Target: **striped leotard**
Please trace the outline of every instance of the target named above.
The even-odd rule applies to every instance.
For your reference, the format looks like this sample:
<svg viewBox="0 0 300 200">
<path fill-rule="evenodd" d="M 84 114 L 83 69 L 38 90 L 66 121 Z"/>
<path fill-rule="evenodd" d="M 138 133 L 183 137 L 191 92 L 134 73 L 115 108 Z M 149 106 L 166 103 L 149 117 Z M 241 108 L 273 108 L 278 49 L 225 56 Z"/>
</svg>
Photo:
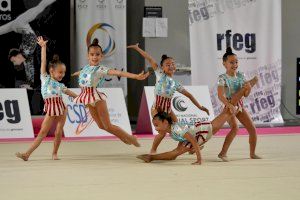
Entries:
<svg viewBox="0 0 300 200">
<path fill-rule="evenodd" d="M 87 65 L 81 70 L 79 78 L 79 84 L 81 88 L 81 93 L 74 100 L 75 103 L 82 103 L 86 105 L 90 104 L 94 106 L 97 101 L 106 99 L 106 95 L 103 93 L 99 92 L 96 88 L 98 87 L 102 87 L 104 83 L 105 79 L 105 75 L 107 75 L 110 68 L 101 65 L 99 66 L 91 66 Z"/>
<path fill-rule="evenodd" d="M 42 74 L 40 75 L 41 83 L 41 90 L 42 96 L 44 100 L 44 112 L 50 116 L 59 116 L 64 114 L 66 107 L 62 99 L 62 94 L 63 92 L 64 94 L 67 89 L 65 85 L 51 78 L 50 75 L 46 74 Z"/>
<path fill-rule="evenodd" d="M 163 72 L 161 68 L 158 67 L 155 71 L 156 78 L 155 91 L 154 89 L 155 97 L 154 103 L 152 107 L 151 108 L 156 109 L 160 112 L 164 112 L 169 113 L 171 112 L 171 100 L 175 92 L 176 91 L 181 92 L 185 89 L 184 88 L 179 82 L 168 76 Z"/>
<path fill-rule="evenodd" d="M 183 143 L 186 147 L 191 148 L 192 146 L 190 142 L 186 139 L 185 140 L 184 136 L 186 133 L 190 133 L 193 137 L 194 136 L 197 141 L 199 145 L 202 145 L 203 143 L 208 141 L 212 136 L 212 126 L 210 122 L 199 122 L 193 123 L 195 124 L 191 126 L 177 122 L 171 125 L 171 131 L 170 135 L 172 139 L 179 142 L 183 142 Z M 206 135 L 206 137 L 203 136 Z"/>
</svg>

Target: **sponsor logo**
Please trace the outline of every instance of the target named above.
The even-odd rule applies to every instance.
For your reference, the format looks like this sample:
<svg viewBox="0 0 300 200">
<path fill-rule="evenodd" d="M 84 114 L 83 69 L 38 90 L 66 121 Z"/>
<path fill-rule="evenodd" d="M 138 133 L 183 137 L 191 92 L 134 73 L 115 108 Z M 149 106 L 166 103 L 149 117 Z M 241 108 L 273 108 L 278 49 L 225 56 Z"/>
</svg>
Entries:
<svg viewBox="0 0 300 200">
<path fill-rule="evenodd" d="M 91 115 L 89 111 L 85 107 L 83 104 L 68 104 L 67 107 L 68 107 L 68 111 L 67 115 L 68 121 L 76 127 L 75 132 L 76 135 L 80 135 L 84 134 L 84 131 L 91 126 L 94 122 L 94 120 Z M 111 108 L 107 111 L 109 111 L 110 119 L 112 123 L 120 123 L 120 121 L 122 117 L 122 113 L 118 112 L 116 109 L 112 108 Z"/>
<path fill-rule="evenodd" d="M 178 96 L 174 98 L 173 98 L 172 102 L 173 106 L 177 111 L 182 112 L 186 111 L 188 107 L 187 108 L 185 101 L 181 98 L 183 97 Z"/>
<path fill-rule="evenodd" d="M 6 120 L 8 123 L 15 124 L 19 123 L 21 120 L 19 105 L 18 100 L 6 100 L 2 103 L 1 101 L 0 103 L 0 123 L 2 120 Z"/>
<path fill-rule="evenodd" d="M 91 43 L 92 38 L 97 29 L 98 30 L 102 31 L 105 34 L 104 43 L 108 45 L 104 47 L 102 46 L 104 45 L 99 45 L 102 47 L 104 56 L 107 57 L 111 56 L 115 51 L 116 50 L 116 46 L 115 42 L 110 34 L 109 30 L 115 30 L 114 27 L 109 24 L 105 23 L 97 23 L 90 28 L 87 34 L 86 41 L 87 46 L 89 46 Z"/>
<path fill-rule="evenodd" d="M 0 0 L 0 11 L 4 12 L 11 11 L 11 0 Z"/>
<path fill-rule="evenodd" d="M 77 3 L 77 8 L 80 9 L 84 9 L 88 8 L 88 4 L 87 4 L 86 0 L 78 0 Z"/>
<path fill-rule="evenodd" d="M 193 23 L 205 21 L 217 16 L 222 15 L 228 12 L 232 12 L 232 10 L 234 10 L 249 6 L 250 6 L 256 3 L 256 0 L 193 0 L 195 1 L 190 0 L 189 3 L 189 19 L 190 25 L 195 24 Z"/>
<path fill-rule="evenodd" d="M 106 3 L 106 0 L 98 0 L 98 4 L 95 6 L 99 9 L 105 9 L 107 7 L 105 3 Z"/>
<path fill-rule="evenodd" d="M 11 14 L 9 13 L 8 15 L 7 12 L 12 12 L 11 11 L 11 0 L 0 0 L 0 20 L 3 21 L 10 21 L 11 19 Z M 5 12 L 5 14 L 2 14 L 2 12 Z"/>
<path fill-rule="evenodd" d="M 125 8 L 125 4 L 124 0 L 116 0 L 116 3 L 115 8 L 120 9 L 124 9 Z"/>
<path fill-rule="evenodd" d="M 244 48 L 246 53 L 254 53 L 256 50 L 256 34 L 254 33 L 245 33 L 244 35 L 240 33 L 236 33 L 232 34 L 231 30 L 226 30 L 226 32 L 224 33 L 217 33 L 216 37 L 217 41 L 217 50 L 220 51 L 225 51 L 225 49 L 229 46 L 233 48 L 233 49 L 237 51 L 242 51 Z"/>
<path fill-rule="evenodd" d="M 76 135 L 79 135 L 87 128 L 92 124 L 94 120 L 92 118 L 89 112 L 85 109 L 84 105 L 80 104 L 74 104 L 72 105 L 68 105 L 68 112 L 67 117 L 70 123 L 73 124 L 78 124 L 76 129 L 75 132 Z M 72 118 L 70 115 L 71 111 L 74 114 Z"/>
</svg>

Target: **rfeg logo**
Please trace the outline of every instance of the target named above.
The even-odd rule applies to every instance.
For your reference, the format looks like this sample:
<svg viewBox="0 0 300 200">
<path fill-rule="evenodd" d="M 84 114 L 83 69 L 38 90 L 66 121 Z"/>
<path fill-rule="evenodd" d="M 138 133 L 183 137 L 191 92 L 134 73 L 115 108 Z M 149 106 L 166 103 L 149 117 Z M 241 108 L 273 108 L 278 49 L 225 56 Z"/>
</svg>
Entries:
<svg viewBox="0 0 300 200">
<path fill-rule="evenodd" d="M 250 6 L 255 4 L 257 0 L 193 0 L 195 1 L 189 0 L 189 21 L 191 26 L 195 23 L 205 21 L 226 13 L 231 12 L 234 10 L 245 7 L 249 7 L 250 9 Z"/>
<path fill-rule="evenodd" d="M 220 51 L 225 51 L 226 47 L 230 46 L 231 47 L 235 50 L 238 51 L 245 50 L 246 53 L 254 53 L 256 50 L 256 34 L 254 33 L 244 33 L 246 34 L 238 33 L 232 33 L 232 31 L 227 29 L 225 33 L 218 33 L 216 34 L 217 46 L 217 50 Z"/>
<path fill-rule="evenodd" d="M 97 30 L 98 30 L 102 31 L 105 35 L 105 39 L 104 40 L 107 45 L 104 48 L 103 45 L 99 45 L 103 48 L 103 53 L 105 57 L 109 57 L 110 56 L 114 53 L 116 49 L 116 45 L 109 32 L 109 28 L 111 30 L 115 30 L 114 27 L 107 23 L 97 23 L 90 28 L 87 34 L 86 41 L 87 46 L 89 46 L 91 43 L 92 38 L 96 31 Z"/>
<path fill-rule="evenodd" d="M 21 117 L 20 112 L 18 100 L 6 100 L 2 103 L 1 101 L 0 103 L 0 122 L 5 119 L 6 119 L 7 122 L 11 124 L 16 124 L 20 122 L 21 121 Z"/>
<path fill-rule="evenodd" d="M 172 101 L 173 106 L 177 111 L 182 112 L 186 111 L 188 107 L 187 106 L 183 98 L 179 96 L 175 97 L 174 97 Z"/>
</svg>

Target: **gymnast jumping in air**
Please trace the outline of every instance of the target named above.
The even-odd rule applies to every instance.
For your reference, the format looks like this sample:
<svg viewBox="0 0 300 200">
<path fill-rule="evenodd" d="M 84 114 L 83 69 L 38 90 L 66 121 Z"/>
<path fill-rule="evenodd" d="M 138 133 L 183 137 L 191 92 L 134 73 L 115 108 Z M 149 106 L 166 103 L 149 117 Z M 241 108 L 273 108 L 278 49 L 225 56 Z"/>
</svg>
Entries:
<svg viewBox="0 0 300 200">
<path fill-rule="evenodd" d="M 106 101 L 106 95 L 103 93 L 98 91 L 97 87 L 102 87 L 105 80 L 104 75 L 125 77 L 138 80 L 144 80 L 149 76 L 149 72 L 145 73 L 135 74 L 118 70 L 113 69 L 103 65 L 101 63 L 104 57 L 104 55 L 101 47 L 98 43 L 98 39 L 95 38 L 92 43 L 88 46 L 87 53 L 88 61 L 88 65 L 84 66 L 80 72 L 76 72 L 72 75 L 79 75 L 79 84 L 81 88 L 81 92 L 78 97 L 74 99 L 74 103 L 81 103 L 88 107 L 90 113 L 92 117 L 97 124 L 100 129 L 103 129 L 112 134 L 116 136 L 122 141 L 127 144 L 139 147 L 140 145 L 135 137 L 127 133 L 121 128 L 115 125 L 110 122 L 109 114 Z"/>
</svg>

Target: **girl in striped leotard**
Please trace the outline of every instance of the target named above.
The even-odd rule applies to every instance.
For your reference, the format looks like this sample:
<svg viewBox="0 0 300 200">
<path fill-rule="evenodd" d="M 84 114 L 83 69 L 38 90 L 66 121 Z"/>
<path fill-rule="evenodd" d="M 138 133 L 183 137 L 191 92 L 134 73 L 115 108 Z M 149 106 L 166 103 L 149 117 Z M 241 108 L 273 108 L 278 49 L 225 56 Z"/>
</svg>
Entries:
<svg viewBox="0 0 300 200">
<path fill-rule="evenodd" d="M 190 99 L 196 107 L 205 112 L 209 115 L 209 110 L 205 107 L 200 105 L 196 99 L 186 90 L 184 88 L 180 83 L 173 78 L 176 69 L 175 62 L 173 58 L 166 55 L 163 55 L 160 63 L 161 67 L 159 67 L 157 63 L 148 53 L 143 50 L 139 48 L 138 44 L 129 46 L 127 47 L 134 49 L 140 53 L 151 65 L 155 73 L 156 77 L 156 81 L 154 93 L 155 93 L 155 100 L 152 107 L 151 112 L 152 117 L 159 112 L 165 112 L 169 114 L 174 122 L 178 122 L 177 118 L 171 108 L 171 100 L 173 96 L 176 91 L 181 93 Z M 157 148 L 163 138 L 165 137 L 165 133 L 159 133 L 155 138 L 152 147 L 150 151 L 152 154 L 156 153 Z"/>
<path fill-rule="evenodd" d="M 200 147 L 210 139 L 223 125 L 230 117 L 234 116 L 237 112 L 236 107 L 231 110 L 227 107 L 225 107 L 222 113 L 210 122 L 197 122 L 190 126 L 182 123 L 174 122 L 171 118 L 167 113 L 157 113 L 153 118 L 153 123 L 156 130 L 162 133 L 169 133 L 172 139 L 179 142 L 178 146 L 174 150 L 167 152 L 153 155 L 147 154 L 136 156 L 140 159 L 146 162 L 150 162 L 154 160 L 174 160 L 180 155 L 189 151 L 192 149 L 196 152 L 197 161 L 191 164 L 202 164 L 202 159 L 200 151 Z M 246 95 L 249 91 L 251 86 L 240 89 L 240 90 L 232 96 L 231 102 L 233 105 L 237 105 L 241 98 Z M 251 80 L 250 82 L 255 82 L 255 80 Z"/>
<path fill-rule="evenodd" d="M 148 77 L 149 73 L 144 74 L 143 72 L 139 74 L 134 74 L 126 72 L 113 69 L 100 64 L 104 57 L 101 46 L 98 43 L 98 39 L 95 38 L 91 45 L 89 45 L 88 50 L 88 58 L 89 64 L 84 67 L 79 74 L 77 71 L 74 75 L 79 75 L 79 84 L 81 88 L 81 92 L 78 97 L 74 99 L 74 103 L 81 103 L 88 107 L 90 113 L 92 117 L 97 124 L 100 129 L 103 129 L 121 139 L 125 143 L 130 145 L 132 144 L 138 147 L 140 145 L 135 137 L 125 132 L 124 130 L 117 126 L 112 124 L 110 121 L 108 110 L 106 102 L 106 95 L 103 93 L 98 91 L 97 87 L 102 87 L 104 80 L 105 82 L 104 75 L 114 76 L 118 76 L 130 78 L 139 80 L 143 80 Z"/>
<path fill-rule="evenodd" d="M 49 131 L 54 121 L 58 121 L 56 127 L 54 145 L 52 156 L 53 161 L 58 159 L 57 154 L 59 146 L 61 142 L 62 135 L 63 129 L 65 123 L 67 111 L 66 107 L 62 99 L 62 93 L 64 93 L 75 98 L 77 95 L 71 91 L 67 89 L 65 85 L 59 82 L 64 77 L 66 69 L 65 64 L 59 61 L 57 55 L 49 64 L 49 74 L 47 74 L 46 69 L 46 45 L 47 41 L 44 41 L 42 37 L 38 37 L 38 43 L 41 47 L 42 52 L 41 55 L 41 90 L 44 101 L 44 109 L 45 117 L 42 124 L 41 129 L 38 135 L 29 149 L 24 153 L 17 152 L 16 156 L 26 161 L 32 153 L 41 143 L 43 139 Z"/>
</svg>

